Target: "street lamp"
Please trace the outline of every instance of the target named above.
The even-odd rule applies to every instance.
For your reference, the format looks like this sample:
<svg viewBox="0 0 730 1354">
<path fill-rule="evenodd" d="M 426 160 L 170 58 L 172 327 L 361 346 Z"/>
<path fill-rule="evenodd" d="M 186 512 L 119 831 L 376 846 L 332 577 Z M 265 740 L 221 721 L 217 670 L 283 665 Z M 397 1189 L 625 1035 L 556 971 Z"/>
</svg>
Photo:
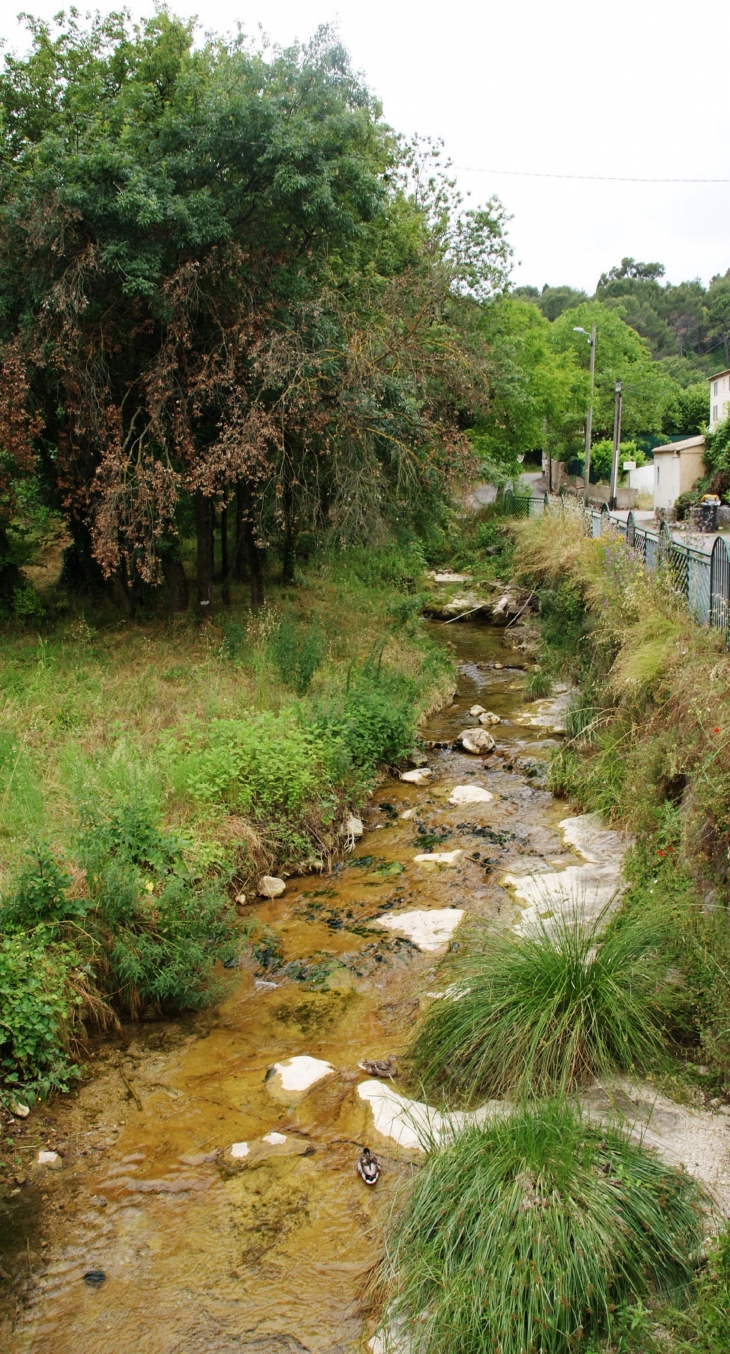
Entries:
<svg viewBox="0 0 730 1354">
<path fill-rule="evenodd" d="M 617 506 L 617 495 L 621 433 L 622 403 L 622 381 L 615 381 L 615 401 L 611 485 L 610 509 L 615 510 Z"/>
<path fill-rule="evenodd" d="M 589 484 L 592 428 L 595 364 L 596 330 L 596 324 L 593 323 L 590 334 L 583 327 L 573 326 L 574 332 L 579 332 L 587 336 L 590 346 L 590 392 L 586 423 L 584 470 L 584 502 L 587 506 L 589 499 Z"/>
</svg>

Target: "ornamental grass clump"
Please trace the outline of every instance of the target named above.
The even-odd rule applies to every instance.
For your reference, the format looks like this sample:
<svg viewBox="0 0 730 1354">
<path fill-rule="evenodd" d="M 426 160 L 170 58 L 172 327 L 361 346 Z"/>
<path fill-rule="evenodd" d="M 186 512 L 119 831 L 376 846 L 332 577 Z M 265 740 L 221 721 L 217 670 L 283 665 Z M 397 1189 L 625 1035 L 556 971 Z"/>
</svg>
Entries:
<svg viewBox="0 0 730 1354">
<path fill-rule="evenodd" d="M 464 1131 L 445 1146 L 434 1146 L 397 1220 L 372 1290 L 380 1312 L 386 1346 L 406 1330 L 414 1354 L 572 1354 L 589 1338 L 609 1333 L 616 1307 L 657 1292 L 678 1298 L 691 1281 L 702 1234 L 702 1199 L 697 1185 L 684 1172 L 670 1168 L 618 1130 L 592 1124 L 563 1101 L 528 1107 Z"/>
<path fill-rule="evenodd" d="M 432 1004 L 410 1050 L 413 1073 L 429 1093 L 454 1093 L 465 1099 L 516 1094 L 548 1095 L 581 1086 L 597 1075 L 617 1070 L 646 1070 L 663 1052 L 665 1023 L 674 991 L 662 955 L 662 932 L 650 917 L 619 918 L 606 926 L 605 912 L 588 924 L 576 914 L 553 919 L 526 936 L 489 932 L 444 997 Z"/>
</svg>

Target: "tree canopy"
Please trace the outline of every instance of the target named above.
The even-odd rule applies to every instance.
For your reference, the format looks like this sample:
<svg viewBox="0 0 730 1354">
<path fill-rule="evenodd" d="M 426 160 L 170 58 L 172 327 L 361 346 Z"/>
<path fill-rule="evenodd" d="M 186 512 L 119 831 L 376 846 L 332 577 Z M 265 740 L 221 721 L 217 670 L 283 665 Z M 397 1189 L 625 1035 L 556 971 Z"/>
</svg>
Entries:
<svg viewBox="0 0 730 1354">
<path fill-rule="evenodd" d="M 28 19 L 33 46 L 27 58 L 6 57 L 0 80 L 2 131 L 0 167 L 0 443 L 4 449 L 6 507 L 16 480 L 37 467 L 67 520 L 83 567 L 115 578 L 123 593 L 138 578 L 154 582 L 175 539 L 182 499 L 194 503 L 198 548 L 198 604 L 210 606 L 212 515 L 236 497 L 238 536 L 254 554 L 280 533 L 290 542 L 303 522 L 327 522 L 341 533 L 414 508 L 422 497 L 443 491 L 471 455 L 463 427 L 487 399 L 487 349 L 472 314 L 474 306 L 505 284 L 509 253 L 500 203 L 466 213 L 452 183 L 417 149 L 402 147 L 332 33 L 322 28 L 310 44 L 262 54 L 244 39 L 193 41 L 193 26 L 161 11 L 136 27 L 118 13 L 80 27 L 73 12 L 50 24 Z"/>
</svg>

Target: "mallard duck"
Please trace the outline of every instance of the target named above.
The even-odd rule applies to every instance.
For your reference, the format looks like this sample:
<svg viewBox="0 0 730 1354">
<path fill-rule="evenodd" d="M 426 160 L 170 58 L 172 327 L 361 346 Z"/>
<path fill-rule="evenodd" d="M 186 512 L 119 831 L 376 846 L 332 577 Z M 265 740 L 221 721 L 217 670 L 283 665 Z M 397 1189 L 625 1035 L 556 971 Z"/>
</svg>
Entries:
<svg viewBox="0 0 730 1354">
<path fill-rule="evenodd" d="M 397 1075 L 397 1061 L 392 1055 L 385 1059 L 364 1059 L 358 1063 L 358 1068 L 372 1076 L 383 1077 L 393 1077 Z"/>
<path fill-rule="evenodd" d="M 374 1186 L 377 1182 L 381 1173 L 381 1168 L 377 1159 L 370 1151 L 369 1147 L 364 1147 L 360 1158 L 357 1164 L 357 1171 L 364 1183 L 369 1186 Z"/>
</svg>

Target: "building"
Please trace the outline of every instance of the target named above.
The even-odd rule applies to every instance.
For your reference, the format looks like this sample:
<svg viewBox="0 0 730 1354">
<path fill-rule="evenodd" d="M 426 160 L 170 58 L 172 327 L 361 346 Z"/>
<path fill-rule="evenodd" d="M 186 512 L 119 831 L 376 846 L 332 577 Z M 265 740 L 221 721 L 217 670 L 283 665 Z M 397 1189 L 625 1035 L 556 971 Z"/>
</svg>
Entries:
<svg viewBox="0 0 730 1354">
<path fill-rule="evenodd" d="M 692 489 L 697 481 L 704 473 L 704 461 L 705 439 L 702 434 L 657 447 L 653 451 L 654 461 L 654 509 L 671 510 L 680 495 Z"/>
<path fill-rule="evenodd" d="M 725 420 L 730 413 L 730 367 L 710 377 L 710 408 L 709 431 L 714 432 L 719 424 Z"/>
</svg>

